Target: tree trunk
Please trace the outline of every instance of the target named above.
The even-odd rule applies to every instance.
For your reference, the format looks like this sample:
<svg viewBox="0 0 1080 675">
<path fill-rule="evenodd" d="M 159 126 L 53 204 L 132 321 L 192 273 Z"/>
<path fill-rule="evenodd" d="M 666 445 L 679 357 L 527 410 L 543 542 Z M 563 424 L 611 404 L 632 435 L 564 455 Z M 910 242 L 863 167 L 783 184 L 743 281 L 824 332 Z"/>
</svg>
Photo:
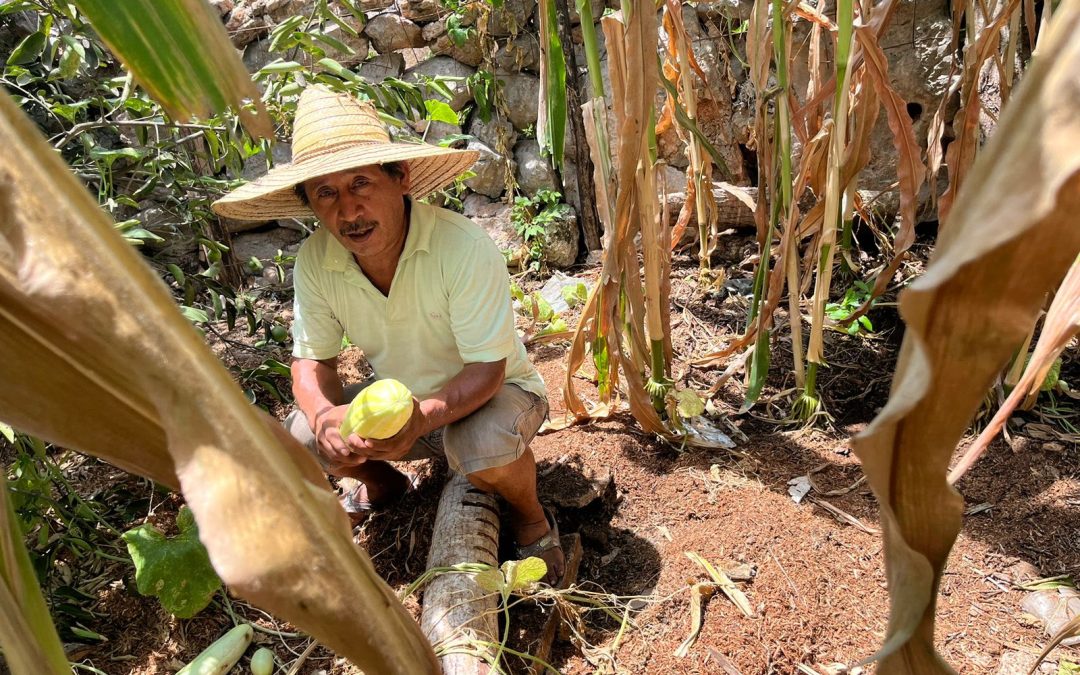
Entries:
<svg viewBox="0 0 1080 675">
<path fill-rule="evenodd" d="M 447 573 L 438 576 L 431 582 L 424 594 L 421 628 L 438 652 L 445 651 L 439 660 L 445 675 L 481 675 L 489 672 L 489 665 L 476 652 L 486 650 L 475 642 L 498 644 L 497 598 L 494 594 L 483 591 L 469 574 Z M 441 495 L 428 562 L 428 569 L 443 568 L 466 562 L 498 566 L 499 515 L 494 496 L 474 488 L 464 476 L 454 473 Z M 468 646 L 470 654 L 454 648 L 446 649 L 449 644 L 464 641 L 476 641 Z"/>
</svg>

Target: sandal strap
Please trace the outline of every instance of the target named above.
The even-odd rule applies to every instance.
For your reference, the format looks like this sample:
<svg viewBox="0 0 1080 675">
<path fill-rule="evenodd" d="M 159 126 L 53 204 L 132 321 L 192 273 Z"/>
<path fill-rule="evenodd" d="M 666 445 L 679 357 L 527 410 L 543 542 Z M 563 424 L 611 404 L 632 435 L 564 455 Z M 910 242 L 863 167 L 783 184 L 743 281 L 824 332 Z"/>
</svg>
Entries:
<svg viewBox="0 0 1080 675">
<path fill-rule="evenodd" d="M 545 506 L 543 510 L 550 529 L 547 533 L 531 544 L 523 546 L 515 544 L 515 553 L 518 559 L 523 559 L 536 556 L 556 548 L 562 549 L 557 523 L 551 510 Z"/>
</svg>

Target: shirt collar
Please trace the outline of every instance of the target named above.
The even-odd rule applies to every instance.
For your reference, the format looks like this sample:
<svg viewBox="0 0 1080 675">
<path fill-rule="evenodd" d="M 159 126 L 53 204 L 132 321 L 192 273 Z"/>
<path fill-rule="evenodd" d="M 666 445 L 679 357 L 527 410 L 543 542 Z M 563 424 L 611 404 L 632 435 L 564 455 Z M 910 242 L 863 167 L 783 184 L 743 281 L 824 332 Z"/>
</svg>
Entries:
<svg viewBox="0 0 1080 675">
<path fill-rule="evenodd" d="M 430 252 L 431 230 L 432 225 L 431 214 L 431 207 L 425 204 L 413 201 L 411 197 L 406 197 L 409 199 L 410 223 L 409 230 L 399 263 L 411 257 L 419 251 Z M 328 270 L 338 272 L 343 272 L 356 264 L 350 252 L 330 233 L 326 231 L 324 235 L 327 241 L 323 261 L 323 267 Z"/>
</svg>

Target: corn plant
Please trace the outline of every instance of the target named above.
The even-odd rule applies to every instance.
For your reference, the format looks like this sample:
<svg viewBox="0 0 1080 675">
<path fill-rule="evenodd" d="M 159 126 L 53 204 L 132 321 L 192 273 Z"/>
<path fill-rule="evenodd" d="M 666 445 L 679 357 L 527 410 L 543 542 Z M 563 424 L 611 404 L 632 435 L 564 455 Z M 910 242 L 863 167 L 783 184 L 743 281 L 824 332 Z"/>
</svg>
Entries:
<svg viewBox="0 0 1080 675">
<path fill-rule="evenodd" d="M 886 640 L 877 655 L 879 673 L 953 673 L 934 648 L 935 602 L 948 555 L 962 524 L 963 500 L 946 479 L 950 457 L 992 382 L 1036 319 L 1046 293 L 1060 283 L 1080 252 L 1080 237 L 1072 218 L 1080 204 L 1080 158 L 1071 149 L 1080 137 L 1080 122 L 1072 112 L 1080 105 L 1080 85 L 1074 75 L 1080 63 L 1080 5 L 1063 3 L 1040 40 L 1039 51 L 1003 113 L 995 134 L 977 157 L 957 197 L 926 273 L 903 292 L 899 306 L 907 328 L 888 404 L 870 426 L 852 442 L 881 506 L 891 607 Z M 1066 299 L 1073 293 L 1074 273 L 1063 286 Z M 1055 328 L 1049 343 L 1055 342 L 1062 334 Z"/>
<path fill-rule="evenodd" d="M 157 275 L 142 261 L 31 123 L 7 97 L 0 97 L 0 139 L 6 151 L 0 161 L 0 248 L 8 252 L 0 272 L 0 346 L 3 352 L 0 416 L 15 427 L 58 444 L 98 456 L 122 468 L 183 491 L 216 571 L 232 590 L 298 625 L 369 672 L 438 672 L 435 655 L 414 621 L 376 574 L 367 555 L 350 542 L 347 522 L 317 465 L 278 426 L 252 407 L 178 309 Z M 175 118 L 212 114 L 226 105 L 241 109 L 258 98 L 216 16 L 199 0 L 160 0 L 125 4 L 122 10 L 89 0 L 79 6 L 140 83 L 152 90 Z M 0 639 L 15 673 L 66 672 L 67 666 L 50 623 L 42 617 L 42 605 L 5 504 L 5 544 L 2 551 L 4 597 Z M 269 121 L 256 104 L 241 115 L 255 134 L 268 132 Z"/>
</svg>

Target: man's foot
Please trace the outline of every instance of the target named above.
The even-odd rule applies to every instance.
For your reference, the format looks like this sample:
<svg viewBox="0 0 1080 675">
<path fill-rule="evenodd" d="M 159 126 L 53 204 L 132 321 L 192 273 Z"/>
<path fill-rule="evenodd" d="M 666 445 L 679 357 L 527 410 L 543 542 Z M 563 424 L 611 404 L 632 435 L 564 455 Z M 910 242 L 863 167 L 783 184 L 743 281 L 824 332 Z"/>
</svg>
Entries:
<svg viewBox="0 0 1080 675">
<path fill-rule="evenodd" d="M 343 492 L 340 501 L 354 527 L 364 520 L 371 511 L 386 508 L 397 502 L 408 493 L 416 489 L 419 479 L 416 474 L 409 472 L 404 473 L 394 470 L 392 474 L 388 474 L 378 481 L 371 481 L 371 485 L 356 479 L 344 477 L 341 481 Z"/>
<path fill-rule="evenodd" d="M 561 546 L 557 523 L 551 510 L 544 506 L 545 519 L 530 523 L 521 524 L 515 528 L 515 554 L 518 559 L 537 557 L 543 560 L 547 566 L 547 574 L 543 580 L 553 587 L 558 587 L 565 573 L 565 556 Z"/>
</svg>

